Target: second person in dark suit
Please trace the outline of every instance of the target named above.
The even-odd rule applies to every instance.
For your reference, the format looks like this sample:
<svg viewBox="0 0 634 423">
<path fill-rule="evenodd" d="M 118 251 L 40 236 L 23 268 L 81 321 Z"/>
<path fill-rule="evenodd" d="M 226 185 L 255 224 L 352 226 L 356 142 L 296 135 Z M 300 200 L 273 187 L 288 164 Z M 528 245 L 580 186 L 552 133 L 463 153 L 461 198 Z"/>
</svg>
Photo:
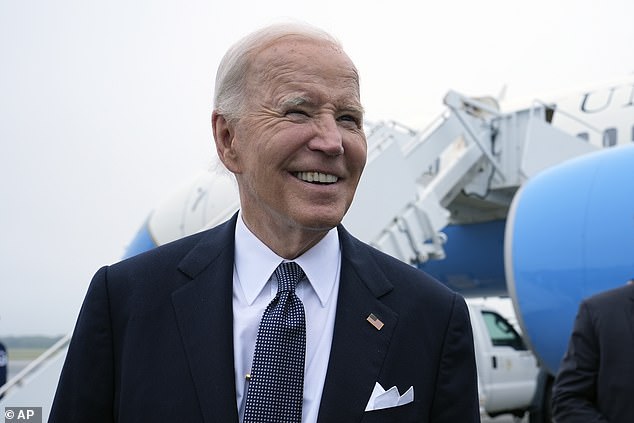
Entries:
<svg viewBox="0 0 634 423">
<path fill-rule="evenodd" d="M 583 301 L 580 305 L 567 351 L 560 367 L 553 389 L 553 416 L 557 423 L 595 422 L 600 423 L 621 423 L 634 422 L 634 284 L 630 284 L 598 294 Z"/>
</svg>

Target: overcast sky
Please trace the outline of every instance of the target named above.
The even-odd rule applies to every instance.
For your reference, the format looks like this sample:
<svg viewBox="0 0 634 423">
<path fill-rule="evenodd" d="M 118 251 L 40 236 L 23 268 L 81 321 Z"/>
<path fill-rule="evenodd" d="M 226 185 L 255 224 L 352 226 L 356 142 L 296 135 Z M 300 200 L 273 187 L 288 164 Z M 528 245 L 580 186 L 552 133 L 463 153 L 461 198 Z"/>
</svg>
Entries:
<svg viewBox="0 0 634 423">
<path fill-rule="evenodd" d="M 340 39 L 361 73 L 362 99 L 370 120 L 394 120 L 420 130 L 442 111 L 442 99 L 448 88 L 470 95 L 496 95 L 506 86 L 506 99 L 543 97 L 633 73 L 634 3 L 630 0 L 589 1 L 585 0 L 374 1 L 270 1 L 83 0 L 0 0 L 0 336 L 27 334 L 59 335 L 71 331 L 91 276 L 101 265 L 117 261 L 152 208 L 209 163 L 212 153 L 210 124 L 211 99 L 216 66 L 227 47 L 241 36 L 264 25 L 292 18 L 321 26 Z"/>
</svg>

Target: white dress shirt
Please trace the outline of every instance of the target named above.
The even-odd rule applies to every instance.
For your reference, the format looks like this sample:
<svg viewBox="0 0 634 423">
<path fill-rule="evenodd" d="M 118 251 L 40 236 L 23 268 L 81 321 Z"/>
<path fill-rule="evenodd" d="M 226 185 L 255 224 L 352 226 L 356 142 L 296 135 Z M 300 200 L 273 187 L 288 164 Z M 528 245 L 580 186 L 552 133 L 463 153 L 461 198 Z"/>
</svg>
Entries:
<svg viewBox="0 0 634 423">
<path fill-rule="evenodd" d="M 341 253 L 337 231 L 335 227 L 317 244 L 294 261 L 302 267 L 306 275 L 297 285 L 296 293 L 304 305 L 306 320 L 306 348 L 302 416 L 302 423 L 316 423 L 329 359 L 332 340 L 340 275 Z M 236 392 L 240 421 L 243 421 L 246 398 L 246 375 L 250 373 L 258 330 L 261 318 L 267 306 L 277 294 L 277 282 L 274 272 L 278 265 L 285 260 L 277 255 L 258 239 L 245 225 L 240 214 L 237 220 L 235 239 L 235 260 L 233 278 L 233 327 Z"/>
</svg>

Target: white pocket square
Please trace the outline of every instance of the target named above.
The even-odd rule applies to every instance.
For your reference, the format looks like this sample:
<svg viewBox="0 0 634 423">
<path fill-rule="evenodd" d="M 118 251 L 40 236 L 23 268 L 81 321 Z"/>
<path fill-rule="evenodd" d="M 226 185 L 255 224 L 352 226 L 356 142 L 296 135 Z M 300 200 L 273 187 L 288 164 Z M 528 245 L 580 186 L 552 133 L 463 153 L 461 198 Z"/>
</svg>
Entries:
<svg viewBox="0 0 634 423">
<path fill-rule="evenodd" d="M 395 407 L 407 404 L 413 401 L 414 397 L 414 389 L 412 385 L 402 396 L 399 393 L 398 389 L 395 385 L 386 391 L 377 381 L 373 390 L 373 391 L 366 407 L 365 412 L 370 411 L 388 408 Z"/>
</svg>

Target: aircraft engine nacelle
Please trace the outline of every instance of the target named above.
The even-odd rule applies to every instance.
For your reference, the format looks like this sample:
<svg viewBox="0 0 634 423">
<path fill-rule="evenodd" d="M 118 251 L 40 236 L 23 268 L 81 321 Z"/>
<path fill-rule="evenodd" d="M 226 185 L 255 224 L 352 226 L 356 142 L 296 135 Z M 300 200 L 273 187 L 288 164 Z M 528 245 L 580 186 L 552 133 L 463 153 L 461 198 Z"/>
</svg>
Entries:
<svg viewBox="0 0 634 423">
<path fill-rule="evenodd" d="M 578 306 L 583 298 L 624 284 L 634 276 L 634 144 L 611 148 L 570 160 L 540 173 L 523 185 L 515 197 L 507 218 L 504 253 L 505 270 L 508 287 L 520 325 L 532 349 L 549 372 L 555 374 L 565 351 Z"/>
</svg>

